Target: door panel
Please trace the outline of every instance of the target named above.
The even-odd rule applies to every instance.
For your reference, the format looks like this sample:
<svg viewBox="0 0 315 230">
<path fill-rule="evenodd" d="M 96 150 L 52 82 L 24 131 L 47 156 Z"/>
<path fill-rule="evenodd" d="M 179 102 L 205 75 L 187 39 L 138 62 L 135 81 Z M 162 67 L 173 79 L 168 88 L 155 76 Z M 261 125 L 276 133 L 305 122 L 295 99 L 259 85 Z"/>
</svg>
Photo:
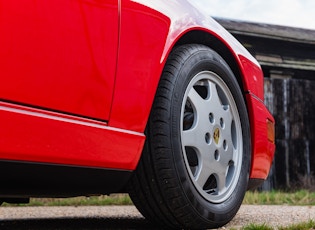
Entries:
<svg viewBox="0 0 315 230">
<path fill-rule="evenodd" d="M 0 67 L 1 75 L 0 94 L 2 100 L 73 114 L 105 120 L 108 120 L 114 83 L 118 38 L 118 0 L 58 0 L 48 1 L 24 0 L 14 1 L 0 0 Z"/>
</svg>

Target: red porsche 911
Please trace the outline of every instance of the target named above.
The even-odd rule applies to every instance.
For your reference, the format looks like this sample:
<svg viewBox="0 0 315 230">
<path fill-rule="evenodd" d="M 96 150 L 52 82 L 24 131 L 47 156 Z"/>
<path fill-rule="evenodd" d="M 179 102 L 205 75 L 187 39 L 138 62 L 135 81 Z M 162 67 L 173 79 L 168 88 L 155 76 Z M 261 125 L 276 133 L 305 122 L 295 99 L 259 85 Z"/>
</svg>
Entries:
<svg viewBox="0 0 315 230">
<path fill-rule="evenodd" d="M 264 105 L 263 74 L 257 61 L 225 30 L 209 16 L 199 11 L 187 0 L 60 0 L 48 1 L 22 0 L 16 1 L 0 0 L 0 185 L 0 202 L 22 202 L 31 197 L 67 197 L 71 196 L 128 192 L 135 205 L 147 219 L 169 228 L 201 229 L 222 226 L 234 217 L 240 206 L 247 189 L 258 185 L 266 179 L 272 162 L 275 148 L 274 135 L 274 119 Z"/>
</svg>

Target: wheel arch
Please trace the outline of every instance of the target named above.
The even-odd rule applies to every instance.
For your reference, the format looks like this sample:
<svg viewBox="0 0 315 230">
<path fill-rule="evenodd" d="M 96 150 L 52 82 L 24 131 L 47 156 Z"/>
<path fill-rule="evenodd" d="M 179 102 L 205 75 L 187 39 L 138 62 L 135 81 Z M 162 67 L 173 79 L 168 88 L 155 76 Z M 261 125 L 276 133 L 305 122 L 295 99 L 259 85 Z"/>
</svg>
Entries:
<svg viewBox="0 0 315 230">
<path fill-rule="evenodd" d="M 217 52 L 227 63 L 231 69 L 236 78 L 243 93 L 245 92 L 245 87 L 241 71 L 236 57 L 235 56 L 224 42 L 218 38 L 216 36 L 204 31 L 198 30 L 192 30 L 194 31 L 190 31 L 185 34 L 175 43 L 174 47 L 179 45 L 190 44 L 194 43 L 197 44 L 201 44 L 207 46 Z"/>
</svg>

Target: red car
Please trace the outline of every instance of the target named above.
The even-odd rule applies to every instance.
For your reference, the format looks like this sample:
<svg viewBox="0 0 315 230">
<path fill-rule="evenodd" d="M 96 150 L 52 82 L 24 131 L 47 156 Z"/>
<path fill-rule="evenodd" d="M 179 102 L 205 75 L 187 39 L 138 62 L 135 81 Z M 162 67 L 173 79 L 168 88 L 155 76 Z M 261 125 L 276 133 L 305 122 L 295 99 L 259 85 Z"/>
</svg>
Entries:
<svg viewBox="0 0 315 230">
<path fill-rule="evenodd" d="M 260 184 L 268 175 L 274 152 L 274 120 L 263 103 L 263 75 L 258 63 L 229 33 L 207 15 L 201 12 L 186 0 L 159 0 L 155 1 L 133 0 L 61 0 L 47 1 L 23 0 L 17 1 L 0 0 L 0 157 L 1 183 L 0 198 L 1 202 L 22 202 L 30 197 L 67 197 L 71 196 L 128 192 L 138 209 L 147 219 L 171 228 L 209 228 L 222 226 L 232 219 L 238 210 L 247 188 Z"/>
</svg>

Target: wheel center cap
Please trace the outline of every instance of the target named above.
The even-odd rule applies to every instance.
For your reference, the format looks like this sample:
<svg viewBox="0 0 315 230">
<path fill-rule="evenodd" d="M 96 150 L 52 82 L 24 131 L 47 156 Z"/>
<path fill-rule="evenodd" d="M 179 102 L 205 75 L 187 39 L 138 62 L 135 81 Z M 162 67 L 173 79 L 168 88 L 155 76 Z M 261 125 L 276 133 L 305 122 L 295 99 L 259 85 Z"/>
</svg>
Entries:
<svg viewBox="0 0 315 230">
<path fill-rule="evenodd" d="M 220 132 L 219 128 L 217 128 L 214 130 L 213 137 L 214 141 L 217 145 L 219 142 L 220 136 Z"/>
</svg>

